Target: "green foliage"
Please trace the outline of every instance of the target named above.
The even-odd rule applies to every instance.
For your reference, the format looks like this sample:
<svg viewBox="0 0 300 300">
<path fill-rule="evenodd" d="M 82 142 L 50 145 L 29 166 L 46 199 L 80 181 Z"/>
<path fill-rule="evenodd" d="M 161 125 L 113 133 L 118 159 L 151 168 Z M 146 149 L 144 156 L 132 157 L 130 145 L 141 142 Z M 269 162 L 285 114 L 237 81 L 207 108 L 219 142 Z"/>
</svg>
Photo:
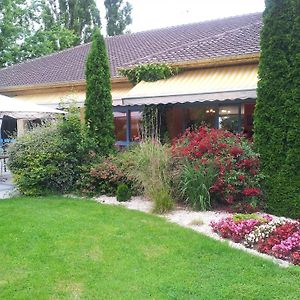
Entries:
<svg viewBox="0 0 300 300">
<path fill-rule="evenodd" d="M 132 22 L 131 14 L 132 10 L 132 6 L 129 2 L 125 1 L 125 4 L 123 0 L 105 0 L 104 3 L 106 11 L 106 16 L 107 24 L 106 29 L 108 37 L 109 36 L 113 36 L 123 34 L 127 26 L 131 24 Z"/>
<path fill-rule="evenodd" d="M 99 30 L 95 31 L 95 32 L 91 49 L 88 55 L 86 66 L 86 80 L 87 86 L 86 90 L 85 111 L 85 120 L 89 137 L 89 138 L 93 140 L 97 146 L 97 151 L 105 156 L 113 152 L 114 142 L 115 144 L 114 131 L 113 114 L 110 77 L 109 64 L 104 39 Z"/>
<path fill-rule="evenodd" d="M 300 43 L 299 34 L 299 23 L 300 5 L 298 0 L 275 1 L 268 0 L 266 4 L 266 9 L 264 13 L 264 24 L 261 35 L 261 55 L 259 69 L 258 96 L 255 113 L 255 143 L 261 158 L 263 172 L 267 175 L 268 207 L 271 212 L 288 216 L 300 216 L 300 159 L 299 155 L 300 151 L 300 94 L 299 85 L 300 81 L 299 60 Z"/>
<path fill-rule="evenodd" d="M 36 31 L 33 35 L 28 36 L 20 47 L 19 52 L 20 60 L 30 59 L 53 53 L 53 52 L 62 50 L 70 47 L 76 44 L 76 42 L 78 39 L 74 32 L 68 29 L 64 28 L 60 26 L 54 26 L 48 30 L 40 29 Z"/>
<path fill-rule="evenodd" d="M 129 187 L 125 184 L 123 183 L 118 186 L 116 195 L 117 201 L 122 202 L 128 201 L 131 197 L 131 193 Z"/>
<path fill-rule="evenodd" d="M 273 213 L 280 216 L 285 216 L 290 217 L 295 219 L 300 218 L 300 176 L 292 175 L 284 169 L 282 169 L 277 173 L 272 176 L 267 182 L 267 200 L 268 210 Z"/>
<path fill-rule="evenodd" d="M 129 69 L 121 69 L 120 72 L 124 77 L 125 75 L 134 86 L 141 81 L 151 82 L 163 79 L 166 79 L 176 75 L 181 71 L 179 68 L 171 66 L 166 64 L 149 63 L 151 64 L 141 64 Z M 168 141 L 168 134 L 166 122 L 166 114 L 165 116 L 166 109 L 166 105 L 149 105 L 144 108 L 143 113 L 143 133 L 144 138 L 158 138 L 162 142 Z"/>
<path fill-rule="evenodd" d="M 94 0 L 82 1 L 77 1 L 59 0 L 61 1 L 45 0 L 30 1 L 24 0 L 4 0 L 0 2 L 0 67 L 5 67 L 17 62 L 21 62 L 27 59 L 38 57 L 71 47 L 80 43 L 90 41 L 93 29 L 101 25 L 99 12 L 97 8 Z"/>
<path fill-rule="evenodd" d="M 91 41 L 92 37 L 93 30 L 96 28 L 100 28 L 101 25 L 100 14 L 96 4 L 95 0 L 87 0 L 83 1 L 79 0 L 73 1 L 65 0 L 61 0 L 57 2 L 52 0 L 42 0 L 40 6 L 42 13 L 42 22 L 46 30 L 52 30 L 52 28 L 58 26 L 73 32 L 76 36 L 76 40 L 74 44 L 79 44 L 82 42 L 87 42 Z"/>
<path fill-rule="evenodd" d="M 239 214 L 234 214 L 233 217 L 232 216 L 234 222 L 237 222 L 247 220 L 258 220 L 263 223 L 265 223 L 269 222 L 268 219 L 264 218 L 261 216 L 255 213 L 250 214 L 246 214 L 238 213 Z"/>
<path fill-rule="evenodd" d="M 128 167 L 127 171 L 128 175 L 136 179 L 139 185 L 143 187 L 144 195 L 154 202 L 154 211 L 162 213 L 171 209 L 173 205 L 173 201 L 171 195 L 170 181 L 169 170 L 168 170 L 171 157 L 169 147 L 166 145 L 162 145 L 158 140 L 145 140 L 135 147 L 129 150 L 132 158 L 132 165 Z"/>
<path fill-rule="evenodd" d="M 180 187 L 182 195 L 186 202 L 190 204 L 194 208 L 204 211 L 208 210 L 211 206 L 211 201 L 209 189 L 213 184 L 215 180 L 217 173 L 215 169 L 211 166 L 200 166 L 196 168 L 193 164 L 188 161 L 186 161 L 181 171 L 180 177 L 181 177 L 180 183 Z"/>
<path fill-rule="evenodd" d="M 157 81 L 162 79 L 166 79 L 176 75 L 180 72 L 180 69 L 176 67 L 173 67 L 167 64 L 149 63 L 151 64 L 141 64 L 129 69 L 121 69 L 120 72 L 122 75 L 128 78 L 130 82 L 131 82 L 135 85 L 141 81 L 152 82 Z"/>
<path fill-rule="evenodd" d="M 26 0 L 4 0 L 0 2 L 0 67 L 4 67 L 14 62 L 19 61 L 20 45 L 16 42 L 22 41 L 27 36 L 30 29 L 29 16 L 30 18 L 30 10 L 28 6 L 26 6 Z"/>
<path fill-rule="evenodd" d="M 17 138 L 16 142 L 9 147 L 9 167 L 20 192 L 26 195 L 40 195 L 48 193 L 65 192 L 73 190 L 75 182 L 79 178 L 81 170 L 80 167 L 85 156 L 79 114 L 71 111 L 64 120 L 57 121 L 57 123 L 47 124 L 36 128 Z"/>
<path fill-rule="evenodd" d="M 153 200 L 155 205 L 154 206 L 153 212 L 155 213 L 162 214 L 168 212 L 173 209 L 174 203 L 174 202 L 171 196 L 171 193 L 169 188 L 164 187 L 160 186 L 162 187 L 155 188 L 153 191 L 151 196 Z"/>
</svg>

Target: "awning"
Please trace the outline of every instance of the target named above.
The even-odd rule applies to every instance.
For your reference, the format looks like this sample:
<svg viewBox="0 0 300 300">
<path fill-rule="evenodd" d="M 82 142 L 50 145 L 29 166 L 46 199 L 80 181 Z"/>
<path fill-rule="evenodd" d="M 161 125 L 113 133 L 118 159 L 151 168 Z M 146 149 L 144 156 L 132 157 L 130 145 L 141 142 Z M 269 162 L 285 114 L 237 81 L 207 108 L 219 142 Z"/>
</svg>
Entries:
<svg viewBox="0 0 300 300">
<path fill-rule="evenodd" d="M 238 66 L 222 67 L 198 70 L 187 71 L 165 80 L 161 80 L 154 82 L 141 82 L 134 87 L 126 96 L 122 98 L 123 105 L 138 105 L 161 104 L 194 102 L 217 101 L 244 99 L 256 99 L 256 90 L 258 78 L 257 75 L 257 65 L 245 65 L 243 66 Z"/>
<path fill-rule="evenodd" d="M 18 119 L 31 119 L 47 117 L 54 114 L 65 114 L 66 112 L 49 107 L 35 104 L 24 101 L 19 100 L 2 95 L 0 95 L 0 119 L 5 115 Z"/>
</svg>

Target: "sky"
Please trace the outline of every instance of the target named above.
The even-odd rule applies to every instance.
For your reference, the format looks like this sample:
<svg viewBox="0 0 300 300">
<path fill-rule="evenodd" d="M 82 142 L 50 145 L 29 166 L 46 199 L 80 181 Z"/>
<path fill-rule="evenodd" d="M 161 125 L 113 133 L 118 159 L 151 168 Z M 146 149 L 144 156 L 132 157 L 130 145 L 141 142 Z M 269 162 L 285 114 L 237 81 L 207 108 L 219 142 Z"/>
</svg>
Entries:
<svg viewBox="0 0 300 300">
<path fill-rule="evenodd" d="M 133 23 L 129 28 L 131 32 L 135 32 L 171 26 L 204 21 L 206 20 L 222 18 L 230 16 L 239 15 L 255 12 L 264 11 L 264 0 L 127 0 L 132 4 L 133 8 L 132 15 Z M 104 29 L 105 27 L 105 15 L 104 0 L 96 0 L 97 4 L 100 10 L 101 18 Z"/>
</svg>

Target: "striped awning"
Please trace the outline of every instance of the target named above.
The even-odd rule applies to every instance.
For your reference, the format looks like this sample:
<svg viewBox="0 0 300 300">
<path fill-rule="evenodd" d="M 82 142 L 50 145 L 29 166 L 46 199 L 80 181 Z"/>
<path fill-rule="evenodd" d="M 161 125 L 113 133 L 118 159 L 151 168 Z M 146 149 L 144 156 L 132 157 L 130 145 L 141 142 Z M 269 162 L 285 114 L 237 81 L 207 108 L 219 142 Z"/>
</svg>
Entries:
<svg viewBox="0 0 300 300">
<path fill-rule="evenodd" d="M 212 68 L 207 69 L 187 71 L 165 80 L 161 80 L 154 82 L 141 82 L 134 87 L 127 95 L 122 98 L 123 105 L 138 105 L 161 104 L 212 101 L 218 101 L 242 99 L 256 99 L 256 90 L 258 78 L 257 75 L 257 65 L 244 65 L 242 66 L 236 66 Z"/>
</svg>

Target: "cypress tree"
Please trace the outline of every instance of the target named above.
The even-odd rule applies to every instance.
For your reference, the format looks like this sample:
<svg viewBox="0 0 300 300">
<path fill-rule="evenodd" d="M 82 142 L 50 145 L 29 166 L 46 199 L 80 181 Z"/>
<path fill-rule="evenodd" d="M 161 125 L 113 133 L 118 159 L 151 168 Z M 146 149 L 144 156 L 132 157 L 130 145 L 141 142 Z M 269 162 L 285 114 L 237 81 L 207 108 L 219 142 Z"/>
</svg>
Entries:
<svg viewBox="0 0 300 300">
<path fill-rule="evenodd" d="M 261 54 L 259 66 L 259 79 L 257 93 L 257 100 L 255 112 L 255 142 L 257 149 L 261 156 L 262 169 L 267 176 L 266 184 L 268 209 L 272 212 L 278 214 L 295 217 L 300 216 L 299 199 L 299 173 L 295 168 L 295 160 L 297 160 L 300 152 L 299 143 L 299 106 L 299 92 L 297 95 L 295 80 L 299 82 L 299 72 L 297 73 L 294 66 L 296 52 L 293 45 L 294 36 L 293 31 L 297 30 L 295 14 L 295 4 L 300 0 L 266 0 L 266 8 L 263 17 L 263 28 L 261 32 Z"/>
<path fill-rule="evenodd" d="M 113 110 L 112 105 L 111 88 L 110 75 L 108 58 L 104 39 L 99 29 L 94 32 L 93 40 L 90 51 L 88 55 L 86 66 L 86 89 L 85 112 L 85 118 L 88 136 L 90 140 L 94 141 L 97 150 L 104 156 L 112 152 L 115 140 L 114 135 Z"/>
</svg>

